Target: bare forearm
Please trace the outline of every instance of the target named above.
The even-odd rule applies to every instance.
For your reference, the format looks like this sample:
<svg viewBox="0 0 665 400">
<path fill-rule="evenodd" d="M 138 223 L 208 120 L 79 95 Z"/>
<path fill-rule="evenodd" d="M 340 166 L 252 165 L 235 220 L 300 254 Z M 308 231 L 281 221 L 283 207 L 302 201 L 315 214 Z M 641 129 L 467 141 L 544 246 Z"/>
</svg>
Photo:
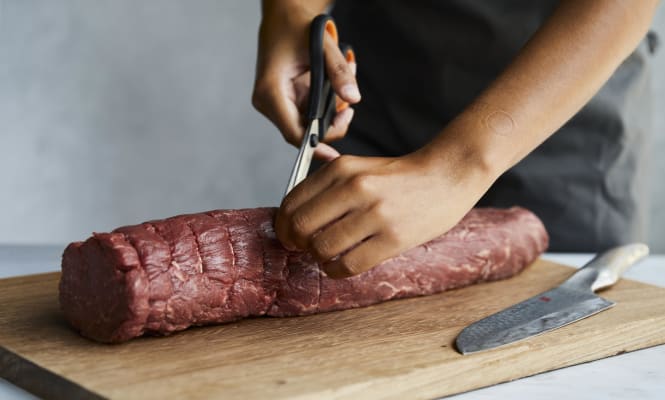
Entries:
<svg viewBox="0 0 665 400">
<path fill-rule="evenodd" d="M 325 11 L 333 0 L 262 0 L 261 4 L 262 12 L 262 18 L 259 31 L 259 44 L 257 62 L 257 77 L 263 75 L 268 64 L 278 55 L 291 55 L 303 64 L 307 57 L 307 29 L 313 18 Z M 269 82 L 270 86 L 275 82 Z"/>
<path fill-rule="evenodd" d="M 495 178 L 523 158 L 571 118 L 599 89 L 624 59 L 632 52 L 648 29 L 658 0 L 627 1 L 615 0 L 564 0 L 500 76 L 424 150 L 434 159 L 447 152 L 440 150 L 451 146 L 460 148 L 459 156 L 475 164 L 486 174 Z"/>
</svg>

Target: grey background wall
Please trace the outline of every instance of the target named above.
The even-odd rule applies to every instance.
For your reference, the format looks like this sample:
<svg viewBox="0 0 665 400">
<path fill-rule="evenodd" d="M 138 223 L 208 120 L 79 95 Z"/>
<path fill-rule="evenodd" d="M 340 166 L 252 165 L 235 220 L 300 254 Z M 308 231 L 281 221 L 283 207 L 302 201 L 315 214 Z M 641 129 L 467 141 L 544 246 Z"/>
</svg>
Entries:
<svg viewBox="0 0 665 400">
<path fill-rule="evenodd" d="M 58 0 L 0 0 L 0 243 L 64 243 L 86 237 L 92 231 L 104 231 L 120 225 L 176 214 L 210 209 L 278 205 L 295 151 L 284 143 L 275 129 L 252 109 L 250 102 L 259 14 L 259 1 L 179 0 Z M 659 205 L 665 198 L 665 156 L 665 71 L 665 48 L 655 55 L 654 93 L 655 107 L 650 242 L 658 252 L 665 252 L 665 211 Z M 665 13 L 662 6 L 653 26 L 665 36 Z"/>
</svg>

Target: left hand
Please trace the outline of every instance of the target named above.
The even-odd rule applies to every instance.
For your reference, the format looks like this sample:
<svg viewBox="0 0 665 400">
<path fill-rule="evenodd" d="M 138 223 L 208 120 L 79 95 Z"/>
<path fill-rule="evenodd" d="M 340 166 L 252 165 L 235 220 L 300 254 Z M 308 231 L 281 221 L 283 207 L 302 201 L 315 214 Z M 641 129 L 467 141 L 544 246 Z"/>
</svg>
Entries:
<svg viewBox="0 0 665 400">
<path fill-rule="evenodd" d="M 406 156 L 392 158 L 341 156 L 330 162 L 300 183 L 283 201 L 276 218 L 275 225 L 277 237 L 288 250 L 309 250 L 320 263 L 328 276 L 335 278 L 349 277 L 366 271 L 383 261 L 440 235 L 452 228 L 472 207 L 489 186 L 486 177 L 479 177 L 468 161 L 455 162 L 459 157 L 438 155 L 435 162 L 428 160 L 420 151 Z"/>
</svg>

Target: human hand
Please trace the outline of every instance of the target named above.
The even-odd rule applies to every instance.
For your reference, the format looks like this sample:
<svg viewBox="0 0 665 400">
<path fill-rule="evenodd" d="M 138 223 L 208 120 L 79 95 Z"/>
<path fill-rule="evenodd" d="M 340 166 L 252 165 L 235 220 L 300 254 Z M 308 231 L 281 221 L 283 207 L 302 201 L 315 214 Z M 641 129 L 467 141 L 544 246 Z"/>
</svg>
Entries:
<svg viewBox="0 0 665 400">
<path fill-rule="evenodd" d="M 264 16 L 260 29 L 255 84 L 252 99 L 253 106 L 276 125 L 287 142 L 297 147 L 300 146 L 304 132 L 304 120 L 309 94 L 310 75 L 309 68 L 308 39 L 309 27 L 314 16 L 302 9 L 287 12 L 274 11 Z M 331 33 L 326 32 L 324 42 L 325 66 L 333 89 L 338 95 L 338 112 L 325 136 L 325 143 L 340 139 L 345 135 L 354 112 L 352 108 L 341 102 L 356 103 L 361 100 L 355 77 L 355 62 L 348 62 L 338 47 L 336 40 L 336 32 Z M 326 160 L 330 160 L 340 155 L 337 151 L 324 143 L 320 143 L 315 150 L 314 157 Z"/>
<path fill-rule="evenodd" d="M 284 199 L 276 217 L 275 226 L 277 237 L 287 249 L 309 250 L 330 277 L 339 278 L 355 275 L 368 270 L 383 261 L 440 235 L 452 228 L 471 208 L 491 184 L 492 179 L 465 160 L 457 161 L 460 157 L 429 157 L 422 151 L 401 157 L 389 158 L 342 156 L 329 163 L 304 180 Z"/>
</svg>

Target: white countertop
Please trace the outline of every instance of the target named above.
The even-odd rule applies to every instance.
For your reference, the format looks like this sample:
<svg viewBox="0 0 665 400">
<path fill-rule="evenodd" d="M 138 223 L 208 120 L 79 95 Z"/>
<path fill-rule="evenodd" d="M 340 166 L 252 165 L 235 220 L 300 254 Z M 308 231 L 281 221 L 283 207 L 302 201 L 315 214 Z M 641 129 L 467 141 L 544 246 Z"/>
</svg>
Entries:
<svg viewBox="0 0 665 400">
<path fill-rule="evenodd" d="M 455 399 L 465 400 L 484 399 L 527 399 L 531 400 L 544 399 L 662 399 L 665 392 L 665 344 L 647 349 L 537 375 L 511 382 L 497 385 L 454 396 Z M 22 246 L 0 245 L 0 278 L 59 270 L 60 256 L 65 246 Z M 653 255 L 627 272 L 624 277 L 665 287 L 665 255 Z M 574 254 L 546 253 L 544 258 L 564 264 L 579 267 L 591 258 L 591 254 Z M 0 400 L 34 399 L 35 397 L 0 378 Z"/>
</svg>

